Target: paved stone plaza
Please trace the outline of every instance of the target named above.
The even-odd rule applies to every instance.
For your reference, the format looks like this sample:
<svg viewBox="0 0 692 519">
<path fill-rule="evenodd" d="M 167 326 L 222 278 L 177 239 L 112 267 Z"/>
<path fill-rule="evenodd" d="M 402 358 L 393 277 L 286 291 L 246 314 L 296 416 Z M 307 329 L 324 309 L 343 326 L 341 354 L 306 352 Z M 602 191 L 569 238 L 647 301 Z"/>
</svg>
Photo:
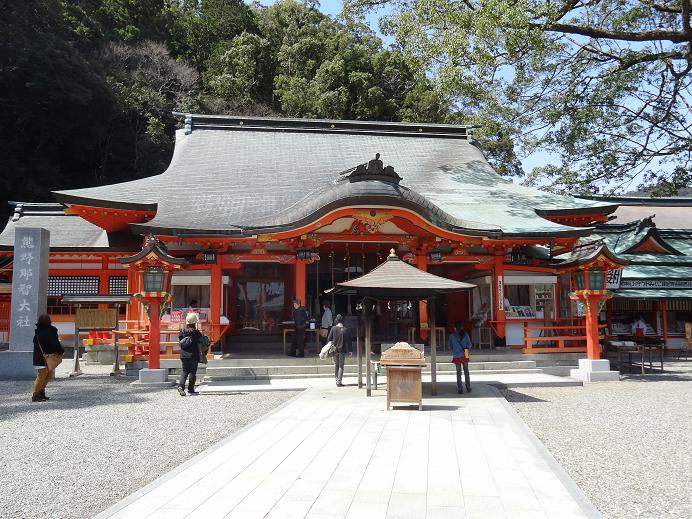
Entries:
<svg viewBox="0 0 692 519">
<path fill-rule="evenodd" d="M 320 383 L 286 406 L 152 484 L 99 516 L 119 518 L 264 518 L 420 518 L 425 517 L 484 518 L 599 517 L 593 507 L 521 421 L 495 389 L 478 383 L 471 395 L 457 396 L 453 384 L 442 383 L 440 397 L 425 399 L 423 413 L 408 407 L 386 412 L 383 391 L 368 399 L 354 386 L 338 389 Z"/>
</svg>

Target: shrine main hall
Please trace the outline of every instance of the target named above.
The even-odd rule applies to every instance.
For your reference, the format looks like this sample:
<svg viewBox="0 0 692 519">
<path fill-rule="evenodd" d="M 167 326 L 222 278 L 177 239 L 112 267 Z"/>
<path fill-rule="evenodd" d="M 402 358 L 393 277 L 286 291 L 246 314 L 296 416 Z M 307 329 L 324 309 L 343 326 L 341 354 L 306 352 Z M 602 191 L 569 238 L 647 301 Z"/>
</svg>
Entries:
<svg viewBox="0 0 692 519">
<path fill-rule="evenodd" d="M 615 295 L 604 308 L 600 320 L 615 332 L 641 316 L 670 349 L 684 341 L 684 323 L 692 320 L 692 246 L 690 200 L 585 199 L 554 194 L 516 184 L 496 173 L 465 126 L 198 115 L 182 115 L 183 127 L 177 131 L 175 147 L 169 167 L 159 175 L 118 184 L 55 192 L 53 203 L 12 203 L 13 213 L 0 237 L 0 343 L 9 323 L 9 284 L 16 227 L 43 227 L 51 232 L 48 311 L 64 337 L 72 333 L 74 308 L 61 302 L 69 294 L 132 294 L 143 291 L 136 271 L 119 261 L 141 251 L 146 236 L 155 236 L 173 257 L 184 259 L 187 267 L 172 274 L 171 299 L 162 320 L 177 323 L 193 308 L 224 351 L 233 351 L 234 345 L 280 341 L 283 328 L 291 319 L 293 297 L 301 300 L 313 318 L 319 319 L 322 304 L 328 300 L 335 313 L 356 317 L 359 303 L 354 297 L 324 293 L 336 284 L 365 274 L 384 261 L 392 248 L 401 259 L 425 271 L 474 285 L 473 290 L 442 296 L 435 308 L 437 325 L 449 330 L 457 319 L 467 323 L 480 314 L 484 324 L 473 331 L 475 344 L 531 349 L 584 351 L 584 343 L 547 344 L 527 340 L 533 327 L 583 326 L 583 309 L 568 295 L 574 290 L 570 262 L 580 247 L 596 247 L 623 261 L 608 285 Z M 425 302 L 381 302 L 375 310 L 375 341 L 429 337 L 427 307 Z M 123 309 L 122 321 L 146 321 L 146 313 L 136 300 Z"/>
</svg>

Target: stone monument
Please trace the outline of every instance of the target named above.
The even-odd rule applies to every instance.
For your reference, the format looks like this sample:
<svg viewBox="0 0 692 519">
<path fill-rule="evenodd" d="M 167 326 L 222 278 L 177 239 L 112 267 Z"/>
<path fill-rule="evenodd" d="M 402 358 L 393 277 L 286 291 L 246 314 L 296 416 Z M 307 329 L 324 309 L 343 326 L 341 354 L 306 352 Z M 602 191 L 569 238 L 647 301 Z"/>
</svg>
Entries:
<svg viewBox="0 0 692 519">
<path fill-rule="evenodd" d="M 15 231 L 15 242 L 14 246 L 9 351 L 0 352 L 0 378 L 21 379 L 35 378 L 36 372 L 33 366 L 33 339 L 36 321 L 39 315 L 46 313 L 50 232 L 42 228 L 24 228 L 18 227 Z"/>
</svg>

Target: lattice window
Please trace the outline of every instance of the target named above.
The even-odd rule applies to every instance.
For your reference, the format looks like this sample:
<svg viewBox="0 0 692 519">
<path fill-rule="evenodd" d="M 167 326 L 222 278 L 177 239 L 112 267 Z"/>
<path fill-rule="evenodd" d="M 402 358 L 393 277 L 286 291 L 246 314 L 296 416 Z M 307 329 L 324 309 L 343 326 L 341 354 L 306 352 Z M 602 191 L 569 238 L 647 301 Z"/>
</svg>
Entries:
<svg viewBox="0 0 692 519">
<path fill-rule="evenodd" d="M 99 294 L 99 276 L 49 276 L 48 281 L 48 296 L 59 296 L 65 294 Z"/>
<path fill-rule="evenodd" d="M 692 300 L 688 299 L 670 299 L 666 301 L 666 307 L 668 310 L 685 311 L 692 311 Z"/>
<path fill-rule="evenodd" d="M 656 310 L 657 300 L 649 299 L 635 299 L 617 298 L 617 297 L 613 299 L 612 308 L 615 311 L 628 311 L 633 312 L 652 311 Z"/>
<path fill-rule="evenodd" d="M 109 284 L 108 293 L 112 295 L 127 295 L 127 283 L 128 279 L 127 276 L 109 276 Z"/>
</svg>

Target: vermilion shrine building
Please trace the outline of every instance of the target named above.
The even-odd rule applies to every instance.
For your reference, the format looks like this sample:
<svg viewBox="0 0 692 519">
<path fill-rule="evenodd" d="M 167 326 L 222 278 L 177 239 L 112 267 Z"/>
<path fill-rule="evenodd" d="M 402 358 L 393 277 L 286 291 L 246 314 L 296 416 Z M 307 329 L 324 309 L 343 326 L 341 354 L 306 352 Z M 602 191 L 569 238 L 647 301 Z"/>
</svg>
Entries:
<svg viewBox="0 0 692 519">
<path fill-rule="evenodd" d="M 400 257 L 424 270 L 477 285 L 470 293 L 447 295 L 437 306 L 437 323 L 450 328 L 455 320 L 467 321 L 487 304 L 490 319 L 474 338 L 475 342 L 564 351 L 584 351 L 579 340 L 563 344 L 525 341 L 525 337 L 541 334 L 530 328 L 580 324 L 580 309 L 569 299 L 570 273 L 561 267 L 576 246 L 602 239 L 606 249 L 631 261 L 619 275 L 612 275 L 617 296 L 607 304 L 602 318 L 614 330 L 625 327 L 639 313 L 674 348 L 684 337 L 684 321 L 692 321 L 692 207 L 689 200 L 672 201 L 669 207 L 687 229 L 658 228 L 648 208 L 635 199 L 592 200 L 556 195 L 515 184 L 497 175 L 464 126 L 258 118 L 250 117 L 185 115 L 169 168 L 158 176 L 107 186 L 54 192 L 57 204 L 14 203 L 14 213 L 0 237 L 0 271 L 7 281 L 11 275 L 13 234 L 18 225 L 50 229 L 49 311 L 65 335 L 71 334 L 71 307 L 61 305 L 61 295 L 75 293 L 134 293 L 141 290 L 137 274 L 118 261 L 141 250 L 144 235 L 154 235 L 167 245 L 170 255 L 188 260 L 188 269 L 173 274 L 173 302 L 166 318 L 177 322 L 188 308 L 197 308 L 213 334 L 230 348 L 245 335 L 279 335 L 282 322 L 291 319 L 291 298 L 298 297 L 317 318 L 324 291 L 340 282 L 372 270 L 394 248 Z M 374 337 L 384 340 L 407 337 L 409 329 L 426 338 L 427 306 L 402 303 L 379 305 Z M 331 297 L 336 313 L 357 315 L 356 301 L 344 296 Z M 649 213 L 608 223 L 613 216 L 635 206 Z M 127 320 L 144 320 L 144 313 L 136 301 L 127 307 Z M 9 305 L 0 301 L 0 335 L 8 319 Z"/>
</svg>

